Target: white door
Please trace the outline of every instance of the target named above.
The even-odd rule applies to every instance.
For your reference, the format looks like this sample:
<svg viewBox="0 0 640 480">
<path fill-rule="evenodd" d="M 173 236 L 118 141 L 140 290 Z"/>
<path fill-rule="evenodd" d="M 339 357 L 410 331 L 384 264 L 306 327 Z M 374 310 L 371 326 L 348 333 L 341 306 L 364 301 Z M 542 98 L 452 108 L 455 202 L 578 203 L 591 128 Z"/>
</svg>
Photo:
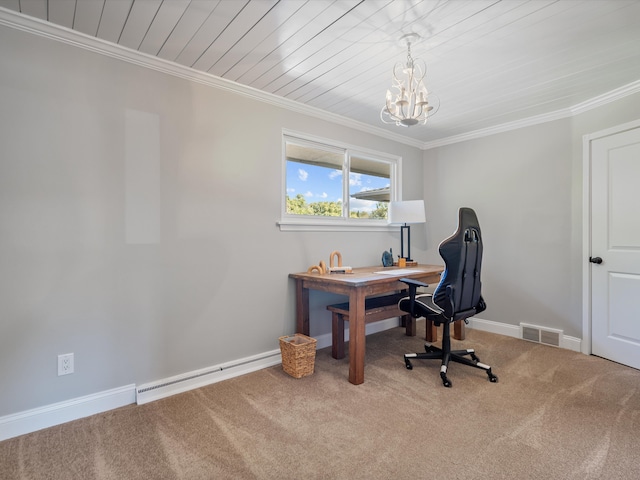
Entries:
<svg viewBox="0 0 640 480">
<path fill-rule="evenodd" d="M 595 139 L 591 143 L 592 175 L 591 179 L 592 207 L 591 239 L 592 347 L 592 354 L 640 369 L 640 127 Z"/>
</svg>

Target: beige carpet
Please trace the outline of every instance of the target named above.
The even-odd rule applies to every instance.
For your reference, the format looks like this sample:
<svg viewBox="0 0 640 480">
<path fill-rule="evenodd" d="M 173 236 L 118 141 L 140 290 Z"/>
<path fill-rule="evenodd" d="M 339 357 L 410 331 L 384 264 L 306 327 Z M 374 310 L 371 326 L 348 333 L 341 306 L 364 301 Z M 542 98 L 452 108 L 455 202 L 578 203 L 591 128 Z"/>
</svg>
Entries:
<svg viewBox="0 0 640 480">
<path fill-rule="evenodd" d="M 423 340 L 407 337 L 399 328 L 368 336 L 365 383 L 357 387 L 348 383 L 348 360 L 333 360 L 328 348 L 318 352 L 315 375 L 297 380 L 288 376 L 277 366 L 142 406 L 133 405 L 20 437 L 0 442 L 0 479 L 427 479 L 640 479 L 640 372 L 602 359 L 502 336 L 469 330 L 463 346 L 475 348 L 482 361 L 491 364 L 501 381 L 490 384 L 484 372 L 453 363 L 448 372 L 454 388 L 445 389 L 440 382 L 438 362 L 416 362 L 413 371 L 405 370 L 402 353 L 422 350 Z M 424 324 L 420 322 L 418 332 L 424 335 Z"/>
</svg>

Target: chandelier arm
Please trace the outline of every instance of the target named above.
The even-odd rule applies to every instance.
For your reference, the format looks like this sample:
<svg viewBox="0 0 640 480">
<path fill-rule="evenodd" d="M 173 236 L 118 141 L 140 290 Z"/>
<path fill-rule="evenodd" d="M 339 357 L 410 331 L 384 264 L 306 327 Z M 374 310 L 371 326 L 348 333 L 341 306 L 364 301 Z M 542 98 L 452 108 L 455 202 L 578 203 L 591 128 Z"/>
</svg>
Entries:
<svg viewBox="0 0 640 480">
<path fill-rule="evenodd" d="M 392 114 L 391 108 L 389 103 L 387 101 L 386 107 L 383 108 L 382 112 L 385 112 L 389 117 L 395 121 L 399 118 L 393 112 Z"/>
</svg>

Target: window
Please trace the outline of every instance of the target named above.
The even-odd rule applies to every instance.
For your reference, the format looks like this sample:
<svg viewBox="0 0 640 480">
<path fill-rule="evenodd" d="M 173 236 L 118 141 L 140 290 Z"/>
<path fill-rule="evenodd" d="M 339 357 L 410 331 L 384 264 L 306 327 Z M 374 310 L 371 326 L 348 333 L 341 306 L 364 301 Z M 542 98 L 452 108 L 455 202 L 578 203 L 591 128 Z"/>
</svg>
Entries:
<svg viewBox="0 0 640 480">
<path fill-rule="evenodd" d="M 351 146 L 339 145 L 326 140 L 314 139 L 304 136 L 285 133 L 283 137 L 284 169 L 284 182 L 285 186 L 281 228 L 289 226 L 308 227 L 375 228 L 386 227 L 389 200 L 396 200 L 400 163 L 400 158 Z"/>
</svg>

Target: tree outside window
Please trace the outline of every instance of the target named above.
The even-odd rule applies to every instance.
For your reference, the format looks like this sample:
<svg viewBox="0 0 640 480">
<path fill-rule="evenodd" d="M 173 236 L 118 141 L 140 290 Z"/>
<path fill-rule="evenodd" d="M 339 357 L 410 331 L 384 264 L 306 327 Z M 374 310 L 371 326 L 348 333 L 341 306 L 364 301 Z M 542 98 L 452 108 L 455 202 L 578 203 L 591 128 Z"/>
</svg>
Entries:
<svg viewBox="0 0 640 480">
<path fill-rule="evenodd" d="M 398 159 L 370 152 L 365 153 L 353 148 L 341 147 L 292 136 L 284 135 L 285 165 L 285 215 L 309 218 L 328 218 L 343 219 L 354 222 L 369 221 L 387 221 L 388 202 L 396 197 L 394 188 Z"/>
</svg>

